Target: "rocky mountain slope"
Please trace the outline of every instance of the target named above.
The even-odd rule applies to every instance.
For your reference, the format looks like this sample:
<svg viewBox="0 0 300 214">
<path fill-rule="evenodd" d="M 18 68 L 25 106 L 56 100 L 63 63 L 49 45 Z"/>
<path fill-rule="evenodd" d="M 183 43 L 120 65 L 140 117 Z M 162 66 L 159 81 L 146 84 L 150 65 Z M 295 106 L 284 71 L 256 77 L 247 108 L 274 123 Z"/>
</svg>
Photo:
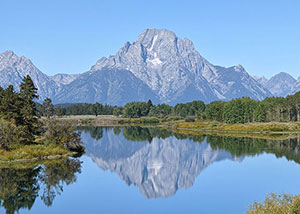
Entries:
<svg viewBox="0 0 300 214">
<path fill-rule="evenodd" d="M 16 90 L 19 90 L 19 86 L 22 81 L 23 77 L 27 75 L 30 75 L 34 83 L 38 89 L 38 93 L 41 99 L 48 97 L 53 97 L 59 89 L 56 83 L 50 77 L 43 73 L 37 68 L 34 65 L 30 60 L 23 56 L 19 57 L 11 51 L 6 51 L 0 55 L 0 83 L 1 87 L 6 88 L 9 84 L 13 85 Z"/>
<path fill-rule="evenodd" d="M 122 105 L 128 102 L 133 101 L 146 101 L 150 98 L 154 103 L 158 103 L 159 101 L 156 95 L 152 92 L 150 88 L 146 85 L 139 79 L 134 76 L 131 72 L 124 70 L 112 70 L 104 68 L 102 70 L 98 70 L 94 72 L 88 72 L 81 75 L 69 84 L 65 85 L 57 95 L 52 99 L 56 103 L 70 103 L 78 101 L 79 102 L 93 103 L 97 102 L 102 103 L 108 103 L 112 105 Z"/>
<path fill-rule="evenodd" d="M 0 55 L 0 87 L 7 87 L 10 83 L 17 89 L 24 75 L 30 75 L 39 90 L 40 100 L 49 97 L 53 99 L 55 103 L 99 102 L 116 105 L 123 105 L 128 102 L 135 101 L 146 101 L 151 98 L 154 103 L 164 103 L 173 104 L 198 100 L 202 100 L 207 103 L 217 100 L 230 100 L 234 98 L 245 96 L 260 100 L 268 96 L 285 96 L 300 90 L 300 82 L 287 74 L 281 73 L 268 80 L 264 78 L 250 76 L 241 65 L 234 66 L 227 68 L 213 65 L 199 54 L 190 40 L 178 38 L 173 32 L 167 30 L 147 29 L 139 35 L 136 42 L 128 42 L 113 56 L 100 58 L 88 72 L 74 75 L 60 74 L 53 76 L 48 76 L 35 67 L 31 61 L 24 56 L 20 57 L 16 55 L 11 51 L 6 51 Z"/>
<path fill-rule="evenodd" d="M 300 90 L 300 78 L 298 78 L 298 81 L 292 77 L 292 76 L 287 73 L 283 72 L 280 73 L 275 75 L 269 79 L 267 79 L 264 77 L 255 77 L 255 78 L 260 84 L 271 92 L 273 96 L 280 96 L 284 97 L 288 95 L 294 94 Z"/>
<path fill-rule="evenodd" d="M 108 58 L 103 57 L 92 67 L 90 73 L 106 67 L 113 69 L 123 69 L 128 70 L 150 87 L 158 96 L 161 102 L 172 104 L 196 100 L 201 100 L 208 102 L 215 100 L 228 100 L 243 96 L 248 96 L 255 99 L 261 99 L 272 94 L 265 89 L 252 78 L 241 65 L 228 68 L 213 65 L 205 59 L 196 51 L 192 42 L 187 39 L 180 39 L 172 32 L 167 30 L 147 29 L 138 37 L 137 42 L 127 42 L 115 55 Z"/>
</svg>

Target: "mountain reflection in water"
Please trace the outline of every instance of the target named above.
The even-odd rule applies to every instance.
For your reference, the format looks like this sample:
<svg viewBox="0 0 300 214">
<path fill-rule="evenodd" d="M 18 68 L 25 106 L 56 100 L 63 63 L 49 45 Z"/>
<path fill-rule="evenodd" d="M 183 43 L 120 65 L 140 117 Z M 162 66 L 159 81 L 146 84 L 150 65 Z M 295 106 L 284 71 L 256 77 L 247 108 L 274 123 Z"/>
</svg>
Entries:
<svg viewBox="0 0 300 214">
<path fill-rule="evenodd" d="M 119 175 L 122 180 L 128 185 L 132 185 L 137 186 L 140 191 L 146 198 L 169 197 L 175 194 L 179 189 L 188 188 L 192 186 L 197 176 L 208 166 L 217 161 L 229 160 L 236 161 L 242 161 L 245 156 L 251 156 L 266 153 L 271 153 L 279 157 L 285 156 L 288 160 L 293 160 L 298 163 L 300 160 L 298 151 L 300 147 L 299 138 L 283 140 L 272 140 L 215 136 L 192 136 L 174 133 L 156 128 L 127 127 L 119 128 L 81 127 L 82 138 L 85 143 L 86 151 L 86 155 L 90 157 L 102 170 L 109 170 Z"/>
</svg>

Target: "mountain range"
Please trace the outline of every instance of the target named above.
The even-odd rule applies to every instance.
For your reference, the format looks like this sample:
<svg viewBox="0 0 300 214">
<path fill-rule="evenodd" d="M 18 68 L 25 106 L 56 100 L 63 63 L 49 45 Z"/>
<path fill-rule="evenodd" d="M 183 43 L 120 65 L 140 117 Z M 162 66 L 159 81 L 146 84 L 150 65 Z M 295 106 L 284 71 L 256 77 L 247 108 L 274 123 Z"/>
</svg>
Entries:
<svg viewBox="0 0 300 214">
<path fill-rule="evenodd" d="M 191 40 L 178 38 L 173 32 L 167 30 L 147 29 L 140 34 L 135 42 L 126 42 L 122 48 L 113 56 L 100 58 L 89 71 L 79 74 L 72 75 L 64 74 L 58 74 L 54 76 L 49 76 L 40 71 L 30 60 L 23 56 L 19 57 L 12 51 L 6 51 L 0 55 L 0 85 L 5 88 L 11 83 L 18 91 L 18 86 L 22 80 L 23 76 L 29 74 L 38 89 L 40 100 L 49 97 L 56 103 L 72 103 L 87 102 L 92 103 L 97 102 L 115 105 L 123 105 L 128 102 L 135 101 L 146 101 L 150 99 L 155 103 L 165 103 L 173 105 L 177 103 L 201 100 L 207 103 L 217 100 L 226 100 L 246 96 L 259 100 L 269 96 L 284 96 L 300 91 L 300 79 L 296 80 L 287 73 L 281 73 L 276 75 L 269 80 L 263 77 L 253 77 L 240 65 L 227 68 L 211 64 L 196 51 Z"/>
</svg>

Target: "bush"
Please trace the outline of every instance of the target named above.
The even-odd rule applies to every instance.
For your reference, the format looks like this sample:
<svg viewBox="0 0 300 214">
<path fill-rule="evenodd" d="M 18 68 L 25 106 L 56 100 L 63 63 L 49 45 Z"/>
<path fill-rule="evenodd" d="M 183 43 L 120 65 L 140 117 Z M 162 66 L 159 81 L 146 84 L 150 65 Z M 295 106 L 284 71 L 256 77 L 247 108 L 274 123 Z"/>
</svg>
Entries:
<svg viewBox="0 0 300 214">
<path fill-rule="evenodd" d="M 81 140 L 79 135 L 72 126 L 71 123 L 64 121 L 56 121 L 55 119 L 51 119 L 46 122 L 46 130 L 43 136 L 43 141 L 47 144 L 56 144 L 61 145 L 65 148 L 71 151 L 78 152 L 80 152 L 79 153 L 84 151 L 84 147 L 82 145 Z"/>
<path fill-rule="evenodd" d="M 28 142 L 27 133 L 24 126 L 17 126 L 12 122 L 7 121 L 3 120 L 0 120 L 0 149 L 9 150 L 15 147 L 20 144 L 29 144 Z"/>
<path fill-rule="evenodd" d="M 274 193 L 270 193 L 272 194 L 267 195 L 265 199 L 264 204 L 260 202 L 256 202 L 252 205 L 250 207 L 248 211 L 248 214 L 265 214 L 263 213 L 270 214 L 296 214 L 300 213 L 300 195 L 293 196 L 289 194 L 277 195 Z"/>
</svg>

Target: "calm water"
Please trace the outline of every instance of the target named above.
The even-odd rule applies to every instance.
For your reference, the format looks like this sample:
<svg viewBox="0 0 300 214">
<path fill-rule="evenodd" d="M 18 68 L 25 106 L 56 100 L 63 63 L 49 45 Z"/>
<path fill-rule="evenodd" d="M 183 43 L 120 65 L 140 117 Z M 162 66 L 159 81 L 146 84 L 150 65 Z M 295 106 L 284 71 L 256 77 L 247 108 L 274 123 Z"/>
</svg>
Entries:
<svg viewBox="0 0 300 214">
<path fill-rule="evenodd" d="M 126 128 L 115 128 L 87 127 L 80 129 L 83 141 L 86 147 L 86 154 L 80 158 L 53 162 L 33 168 L 16 169 L 0 169 L 0 213 L 49 213 L 165 213 L 245 213 L 249 204 L 257 200 L 263 200 L 266 194 L 270 192 L 299 194 L 300 190 L 300 139 L 295 139 L 271 141 L 241 138 L 203 136 L 196 137 L 174 134 L 170 132 L 136 127 Z"/>
</svg>

